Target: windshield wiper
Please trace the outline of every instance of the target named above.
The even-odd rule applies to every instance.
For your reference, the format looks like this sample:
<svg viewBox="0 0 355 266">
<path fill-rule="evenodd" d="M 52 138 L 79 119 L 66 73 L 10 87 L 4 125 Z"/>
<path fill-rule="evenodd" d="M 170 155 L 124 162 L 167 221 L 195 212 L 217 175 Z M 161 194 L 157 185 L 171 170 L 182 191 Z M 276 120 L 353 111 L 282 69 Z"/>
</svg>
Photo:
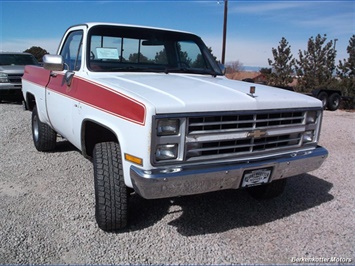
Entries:
<svg viewBox="0 0 355 266">
<path fill-rule="evenodd" d="M 118 71 L 125 72 L 165 72 L 165 70 L 160 68 L 151 68 L 139 67 L 128 66 L 124 67 L 109 68 L 102 70 L 105 72 L 114 72 Z"/>
<path fill-rule="evenodd" d="M 196 74 L 211 75 L 214 77 L 215 77 L 219 74 L 214 71 L 209 69 L 196 69 L 181 67 L 179 68 L 166 68 L 165 71 L 166 74 L 171 73 L 179 73 Z"/>
</svg>

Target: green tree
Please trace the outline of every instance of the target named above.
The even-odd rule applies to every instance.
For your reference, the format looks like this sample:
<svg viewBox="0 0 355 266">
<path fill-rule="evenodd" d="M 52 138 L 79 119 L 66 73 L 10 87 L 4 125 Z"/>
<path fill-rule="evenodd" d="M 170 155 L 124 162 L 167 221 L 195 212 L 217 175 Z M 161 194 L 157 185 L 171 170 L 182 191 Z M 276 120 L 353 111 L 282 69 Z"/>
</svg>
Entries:
<svg viewBox="0 0 355 266">
<path fill-rule="evenodd" d="M 214 55 L 212 49 L 212 47 L 208 47 L 208 49 L 215 61 L 218 63 L 217 57 L 215 56 Z"/>
<path fill-rule="evenodd" d="M 269 65 L 272 67 L 272 73 L 267 76 L 269 85 L 281 87 L 287 87 L 293 80 L 295 61 L 291 52 L 291 47 L 286 39 L 283 36 L 277 48 L 272 48 L 273 60 L 269 59 L 268 60 Z"/>
<path fill-rule="evenodd" d="M 181 63 L 185 66 L 189 66 L 191 65 L 192 59 L 189 57 L 187 52 L 185 51 L 181 51 L 180 49 L 179 54 L 180 63 Z"/>
<path fill-rule="evenodd" d="M 307 51 L 303 51 L 299 50 L 299 60 L 296 60 L 296 67 L 298 78 L 298 89 L 303 92 L 308 92 L 314 89 L 323 88 L 328 88 L 334 81 L 333 75 L 335 68 L 335 62 L 336 52 L 333 46 L 333 41 L 326 42 L 327 40 L 326 34 L 322 37 L 319 33 L 314 40 L 313 35 L 308 41 Z"/>
<path fill-rule="evenodd" d="M 197 56 L 195 61 L 191 63 L 191 66 L 195 68 L 206 68 L 206 63 L 205 59 L 200 52 Z M 212 49 L 210 46 L 208 49 L 212 56 L 215 62 L 216 61 L 218 64 L 217 57 L 213 55 Z"/>
<path fill-rule="evenodd" d="M 354 35 L 350 38 L 349 43 L 347 47 L 347 52 L 349 55 L 348 59 L 344 59 L 343 61 L 339 61 L 339 64 L 337 68 L 337 74 L 340 79 L 340 85 L 342 89 L 345 96 L 348 96 L 355 97 L 355 35 Z"/>
<path fill-rule="evenodd" d="M 45 54 L 48 54 L 48 52 L 44 49 L 40 47 L 36 46 L 32 46 L 32 47 L 24 51 L 24 52 L 29 53 L 30 53 L 36 58 L 38 62 L 42 62 L 42 59 Z"/>
<path fill-rule="evenodd" d="M 196 68 L 206 68 L 206 63 L 203 56 L 199 53 L 196 58 L 196 60 L 192 63 L 191 67 Z"/>
<path fill-rule="evenodd" d="M 129 57 L 128 61 L 130 62 L 139 63 L 146 63 L 150 62 L 148 58 L 141 53 L 132 53 L 134 54 L 130 54 Z"/>
<path fill-rule="evenodd" d="M 265 75 L 266 76 L 271 74 L 272 73 L 272 69 L 270 68 L 261 68 L 259 71 L 260 73 Z"/>
<path fill-rule="evenodd" d="M 155 63 L 160 64 L 167 64 L 168 61 L 166 53 L 165 48 L 164 49 L 158 52 L 156 52 L 155 59 Z"/>
</svg>

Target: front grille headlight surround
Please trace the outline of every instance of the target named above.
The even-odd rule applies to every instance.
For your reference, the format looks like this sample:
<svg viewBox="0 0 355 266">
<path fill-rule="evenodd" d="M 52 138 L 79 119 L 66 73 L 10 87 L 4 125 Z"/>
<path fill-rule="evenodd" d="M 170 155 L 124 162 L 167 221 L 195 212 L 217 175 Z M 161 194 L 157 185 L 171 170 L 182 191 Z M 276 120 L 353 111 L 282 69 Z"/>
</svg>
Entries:
<svg viewBox="0 0 355 266">
<path fill-rule="evenodd" d="M 274 111 L 262 110 L 254 113 L 232 112 L 211 113 L 187 114 L 166 114 L 153 116 L 152 124 L 151 145 L 151 162 L 153 166 L 164 166 L 195 162 L 199 160 L 211 160 L 232 157 L 239 158 L 247 156 L 254 156 L 251 154 L 274 153 L 279 149 L 285 152 L 287 149 L 304 148 L 309 149 L 317 146 L 319 140 L 323 109 L 312 107 L 311 108 Z M 266 130 L 271 134 L 266 141 L 278 143 L 282 141 L 271 139 L 282 134 L 291 135 L 287 138 L 295 138 L 295 140 L 290 140 L 285 147 L 275 148 L 271 148 L 266 151 L 254 150 L 256 151 L 235 150 L 233 154 L 229 153 L 228 146 L 236 146 L 255 145 L 252 143 L 244 143 L 244 134 L 253 130 L 248 128 L 253 122 L 252 118 L 256 118 L 255 127 L 261 130 Z M 224 145 L 220 147 L 217 142 L 224 141 L 224 137 L 228 135 L 229 132 L 235 132 L 235 138 L 239 142 Z M 219 139 L 218 134 L 223 137 Z M 233 128 L 229 125 L 233 123 Z M 201 140 L 206 137 L 206 141 Z"/>
<path fill-rule="evenodd" d="M 322 118 L 322 110 L 308 110 L 305 115 L 305 131 L 303 135 L 303 143 L 304 145 L 315 144 L 319 141 L 320 130 Z"/>
<path fill-rule="evenodd" d="M 152 140 L 152 146 L 151 161 L 153 165 L 160 165 L 179 162 L 183 161 L 184 155 L 184 146 L 186 123 L 186 118 L 177 116 L 178 117 L 173 117 L 166 115 L 158 115 L 153 117 Z"/>
</svg>

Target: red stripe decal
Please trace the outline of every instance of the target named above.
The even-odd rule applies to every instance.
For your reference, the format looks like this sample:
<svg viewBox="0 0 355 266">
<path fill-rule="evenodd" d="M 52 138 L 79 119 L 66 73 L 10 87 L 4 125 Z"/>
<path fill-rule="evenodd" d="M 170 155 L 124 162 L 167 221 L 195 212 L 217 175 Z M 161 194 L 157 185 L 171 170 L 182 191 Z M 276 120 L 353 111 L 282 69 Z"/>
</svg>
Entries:
<svg viewBox="0 0 355 266">
<path fill-rule="evenodd" d="M 80 100 L 88 104 L 92 105 L 109 112 L 117 115 L 121 117 L 140 124 L 145 125 L 145 106 L 141 103 L 108 87 L 79 78 L 74 78 L 74 82 L 78 82 L 77 88 L 79 88 Z"/>
<path fill-rule="evenodd" d="M 78 101 L 129 121 L 143 125 L 145 124 L 145 118 L 146 112 L 144 104 L 137 101 L 108 87 L 102 85 L 82 78 L 74 76 L 70 87 L 68 87 L 65 82 L 62 86 L 63 77 L 63 73 L 53 72 L 57 75 L 51 78 L 47 88 L 48 89 L 64 96 Z M 23 78 L 24 79 L 37 84 L 43 87 L 47 86 L 48 79 L 51 72 L 40 67 L 26 66 Z"/>
<path fill-rule="evenodd" d="M 25 66 L 24 74 L 22 78 L 23 79 L 37 84 L 43 87 L 45 87 L 48 83 L 50 75 L 50 71 L 38 66 L 26 65 L 28 66 Z"/>
</svg>

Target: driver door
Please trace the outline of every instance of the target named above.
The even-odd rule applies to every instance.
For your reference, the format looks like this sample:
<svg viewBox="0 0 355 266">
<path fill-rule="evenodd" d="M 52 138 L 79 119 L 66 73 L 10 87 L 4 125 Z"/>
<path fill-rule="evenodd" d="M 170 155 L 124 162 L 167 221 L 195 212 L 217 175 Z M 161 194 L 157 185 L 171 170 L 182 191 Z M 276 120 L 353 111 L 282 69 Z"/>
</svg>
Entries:
<svg viewBox="0 0 355 266">
<path fill-rule="evenodd" d="M 46 102 L 48 115 L 53 128 L 61 135 L 67 139 L 76 146 L 80 145 L 80 136 L 75 135 L 74 126 L 74 120 L 76 120 L 79 113 L 80 104 L 78 99 L 77 88 L 78 81 L 75 77 L 76 72 L 81 69 L 82 55 L 83 30 L 76 30 L 68 33 L 64 43 L 60 52 L 64 60 L 65 66 L 65 71 L 55 71 L 51 73 L 50 81 L 46 89 L 46 94 L 47 98 Z M 70 84 L 65 79 L 65 75 L 70 73 L 74 75 Z"/>
</svg>

